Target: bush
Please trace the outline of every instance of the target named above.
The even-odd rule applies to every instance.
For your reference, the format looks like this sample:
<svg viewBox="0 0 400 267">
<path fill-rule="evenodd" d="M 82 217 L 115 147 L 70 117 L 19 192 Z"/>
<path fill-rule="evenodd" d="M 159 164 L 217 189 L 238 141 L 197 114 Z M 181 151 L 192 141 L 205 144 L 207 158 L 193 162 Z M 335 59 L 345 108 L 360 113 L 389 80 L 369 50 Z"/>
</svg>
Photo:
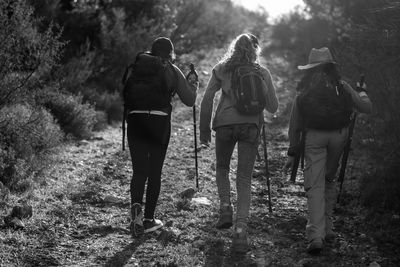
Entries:
<svg viewBox="0 0 400 267">
<path fill-rule="evenodd" d="M 350 41 L 342 51 L 344 62 L 351 63 L 354 67 L 347 66 L 348 73 L 356 73 L 361 70 L 365 73 L 368 87 L 368 93 L 375 107 L 375 112 L 363 126 L 363 140 L 371 140 L 368 145 L 369 157 L 374 166 L 373 175 L 367 174 L 361 185 L 361 194 L 363 203 L 377 210 L 386 209 L 400 211 L 399 199 L 400 191 L 400 182 L 398 178 L 400 173 L 400 144 L 400 112 L 398 105 L 400 98 L 400 79 L 399 75 L 400 67 L 400 60 L 398 53 L 400 46 L 400 24 L 398 20 L 398 15 L 400 11 L 400 1 L 389 2 L 384 4 L 373 1 L 379 7 L 368 11 L 368 15 L 361 19 L 359 25 L 352 30 Z"/>
<path fill-rule="evenodd" d="M 47 108 L 53 115 L 56 119 L 61 128 L 67 135 L 71 135 L 76 138 L 81 139 L 87 138 L 91 136 L 93 128 L 96 122 L 96 111 L 89 103 L 83 103 L 81 94 L 77 96 L 66 94 L 59 92 L 43 92 L 38 95 L 43 106 Z"/>
<path fill-rule="evenodd" d="M 0 110 L 0 181 L 10 188 L 15 190 L 22 187 L 26 187 L 27 182 L 41 167 L 41 160 L 38 160 L 45 152 L 59 144 L 63 137 L 62 132 L 50 113 L 41 107 L 35 107 L 25 104 L 16 104 L 18 105 L 6 106 Z"/>
<path fill-rule="evenodd" d="M 7 105 L 19 102 L 23 99 L 30 100 L 30 91 L 35 89 L 27 86 L 32 79 L 40 79 L 49 74 L 57 64 L 64 44 L 59 41 L 59 36 L 54 34 L 55 30 L 52 24 L 43 32 L 40 32 L 36 26 L 40 21 L 34 17 L 34 11 L 30 5 L 25 1 L 21 0 L 5 0 L 0 2 L 0 38 L 1 42 L 0 49 L 0 60 L 1 64 L 0 73 L 0 108 Z"/>
<path fill-rule="evenodd" d="M 362 194 L 362 203 L 367 206 L 372 208 L 377 211 L 387 210 L 391 210 L 395 211 L 400 212 L 400 184 L 398 181 L 398 177 L 400 177 L 400 164 L 397 162 L 392 162 L 387 164 L 382 167 L 376 169 L 374 174 L 367 176 L 363 179 L 361 184 Z"/>
<path fill-rule="evenodd" d="M 101 131 L 106 129 L 108 125 L 107 116 L 107 114 L 103 111 L 98 111 L 100 110 L 96 111 L 96 123 L 93 128 L 93 131 Z"/>
<path fill-rule="evenodd" d="M 94 101 L 96 108 L 105 112 L 106 113 L 107 121 L 110 125 L 113 121 L 120 121 L 122 120 L 123 108 L 123 102 L 118 92 L 112 93 L 105 92 L 101 94 L 97 94 L 93 96 L 92 96 L 91 100 Z"/>
</svg>

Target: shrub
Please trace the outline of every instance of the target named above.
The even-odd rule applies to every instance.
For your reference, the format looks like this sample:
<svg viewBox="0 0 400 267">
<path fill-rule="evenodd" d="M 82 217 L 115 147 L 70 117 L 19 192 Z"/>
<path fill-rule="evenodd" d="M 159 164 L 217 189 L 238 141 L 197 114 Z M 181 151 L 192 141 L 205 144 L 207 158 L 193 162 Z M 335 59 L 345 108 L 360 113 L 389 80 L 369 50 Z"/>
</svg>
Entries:
<svg viewBox="0 0 400 267">
<path fill-rule="evenodd" d="M 71 135 L 76 138 L 83 139 L 91 136 L 93 127 L 96 122 L 96 111 L 89 103 L 83 103 L 81 94 L 77 96 L 58 92 L 43 92 L 38 95 L 43 106 L 47 108 L 53 115 L 56 119 L 61 128 L 67 135 Z"/>
<path fill-rule="evenodd" d="M 96 111 L 96 123 L 93 127 L 93 131 L 101 131 L 106 129 L 108 125 L 107 116 L 107 114 L 103 111 L 98 111 L 100 110 Z"/>
<path fill-rule="evenodd" d="M 49 74 L 58 61 L 64 43 L 59 41 L 59 36 L 54 34 L 55 30 L 52 24 L 44 32 L 40 32 L 36 26 L 39 20 L 34 17 L 34 11 L 26 1 L 20 0 L 5 0 L 0 2 L 0 38 L 1 42 L 0 49 L 0 60 L 1 64 L 0 73 L 0 108 L 9 104 L 19 102 L 23 99 L 30 100 L 30 89 L 37 89 L 35 88 L 28 88 L 28 84 L 33 78 L 38 79 Z"/>
<path fill-rule="evenodd" d="M 122 120 L 123 108 L 123 103 L 119 93 L 116 92 L 112 93 L 105 92 L 100 94 L 98 92 L 96 95 L 92 96 L 91 100 L 94 101 L 96 108 L 100 110 L 105 111 L 107 119 L 107 121 L 110 125 L 113 121 L 120 121 Z"/>
<path fill-rule="evenodd" d="M 30 180 L 37 170 L 41 169 L 39 158 L 44 155 L 46 151 L 56 146 L 61 142 L 63 135 L 59 127 L 50 113 L 41 107 L 35 107 L 25 104 L 16 104 L 18 105 L 6 106 L 0 110 L 0 181 L 10 188 L 15 190 L 29 184 L 25 181 Z"/>
<path fill-rule="evenodd" d="M 397 162 L 390 162 L 379 168 L 376 168 L 375 172 L 371 175 L 364 177 L 361 183 L 362 192 L 361 196 L 363 204 L 374 209 L 378 211 L 387 210 L 392 210 L 400 212 L 400 184 L 398 181 L 398 177 L 400 177 L 400 164 Z"/>
</svg>

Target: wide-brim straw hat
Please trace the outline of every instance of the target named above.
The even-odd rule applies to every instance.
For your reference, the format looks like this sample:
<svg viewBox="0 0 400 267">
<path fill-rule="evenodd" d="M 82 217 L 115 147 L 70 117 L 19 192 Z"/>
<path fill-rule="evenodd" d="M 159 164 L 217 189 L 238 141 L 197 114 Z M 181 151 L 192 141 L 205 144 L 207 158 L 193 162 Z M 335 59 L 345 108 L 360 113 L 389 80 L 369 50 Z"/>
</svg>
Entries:
<svg viewBox="0 0 400 267">
<path fill-rule="evenodd" d="M 330 51 L 327 47 L 323 47 L 319 49 L 315 48 L 313 48 L 310 52 L 307 65 L 299 65 L 298 68 L 300 70 L 304 70 L 312 68 L 319 66 L 323 64 L 331 63 L 333 64 L 337 64 L 333 59 L 332 55 Z"/>
</svg>

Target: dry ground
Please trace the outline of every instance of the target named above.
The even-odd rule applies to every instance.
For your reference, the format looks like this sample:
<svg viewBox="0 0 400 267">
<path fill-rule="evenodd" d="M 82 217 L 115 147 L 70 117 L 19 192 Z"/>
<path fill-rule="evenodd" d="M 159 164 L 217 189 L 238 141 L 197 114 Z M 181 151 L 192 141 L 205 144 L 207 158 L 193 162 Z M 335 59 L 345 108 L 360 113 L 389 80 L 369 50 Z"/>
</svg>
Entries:
<svg viewBox="0 0 400 267">
<path fill-rule="evenodd" d="M 393 226 L 400 223 L 398 216 L 390 216 L 384 223 L 376 224 L 377 220 L 357 204 L 357 185 L 359 169 L 365 167 L 361 160 L 351 164 L 345 188 L 347 192 L 342 199 L 342 204 L 335 215 L 335 226 L 339 237 L 336 243 L 327 247 L 319 257 L 310 257 L 305 251 L 306 204 L 300 172 L 296 184 L 288 183 L 288 177 L 281 172 L 285 159 L 288 142 L 284 126 L 288 101 L 294 81 L 288 78 L 286 62 L 274 60 L 271 64 L 280 99 L 280 115 L 275 119 L 268 115 L 267 139 L 273 212 L 268 212 L 267 186 L 263 160 L 257 161 L 252 182 L 252 201 L 249 223 L 249 235 L 252 249 L 245 255 L 234 255 L 230 250 L 232 234 L 230 230 L 219 231 L 213 228 L 218 216 L 218 203 L 215 179 L 215 155 L 213 146 L 198 152 L 200 188 L 192 200 L 181 198 L 180 193 L 190 188 L 195 188 L 195 170 L 192 113 L 192 109 L 175 102 L 171 139 L 163 171 L 161 195 L 155 215 L 165 223 L 163 230 L 134 239 L 129 232 L 129 186 L 131 174 L 131 165 L 128 151 L 121 151 L 121 130 L 119 126 L 111 127 L 104 131 L 96 133 L 91 140 L 65 144 L 58 149 L 51 164 L 33 190 L 22 195 L 12 195 L 8 204 L 15 204 L 22 199 L 28 199 L 33 207 L 33 217 L 24 221 L 26 228 L 21 230 L 0 227 L 0 266 L 367 266 L 374 262 L 384 266 L 400 266 L 399 242 L 387 228 L 389 221 Z M 231 166 L 232 196 L 235 203 L 235 186 L 236 151 Z M 0 202 L 0 220 L 11 211 L 12 206 Z M 198 69 L 209 70 L 212 64 L 205 60 Z M 200 71 L 201 80 L 207 81 L 210 72 Z M 209 56 L 215 61 L 219 56 Z"/>
<path fill-rule="evenodd" d="M 163 172 L 162 189 L 156 214 L 166 225 L 163 230 L 137 238 L 131 237 L 128 228 L 129 186 L 131 171 L 129 153 L 121 150 L 121 131 L 119 127 L 113 127 L 98 133 L 91 141 L 65 144 L 58 152 L 53 166 L 46 176 L 45 184 L 38 185 L 31 199 L 34 211 L 33 217 L 25 222 L 25 230 L 1 229 L 0 234 L 0 266 L 264 266 L 333 266 L 366 266 L 375 261 L 385 266 L 395 266 L 395 259 L 385 257 L 363 220 L 363 211 L 350 205 L 342 206 L 337 215 L 335 224 L 339 237 L 338 242 L 326 248 L 320 256 L 312 257 L 306 254 L 304 232 L 306 221 L 306 207 L 301 175 L 297 184 L 290 184 L 280 170 L 284 162 L 287 143 L 285 129 L 270 124 L 268 128 L 268 152 L 272 186 L 273 213 L 268 212 L 266 183 L 263 161 L 257 161 L 252 186 L 252 201 L 249 226 L 249 235 L 251 242 L 251 251 L 245 255 L 236 255 L 230 252 L 231 230 L 219 231 L 214 228 L 218 206 L 215 179 L 215 156 L 213 147 L 199 151 L 199 166 L 200 188 L 192 200 L 183 199 L 179 194 L 186 189 L 195 188 L 193 130 L 191 109 L 177 105 L 174 112 L 171 140 Z M 235 200 L 235 183 L 236 155 L 231 168 L 232 192 Z M 197 202 L 203 198 L 209 199 L 210 203 Z M 8 211 L 7 207 L 1 207 L 4 214 Z"/>
</svg>

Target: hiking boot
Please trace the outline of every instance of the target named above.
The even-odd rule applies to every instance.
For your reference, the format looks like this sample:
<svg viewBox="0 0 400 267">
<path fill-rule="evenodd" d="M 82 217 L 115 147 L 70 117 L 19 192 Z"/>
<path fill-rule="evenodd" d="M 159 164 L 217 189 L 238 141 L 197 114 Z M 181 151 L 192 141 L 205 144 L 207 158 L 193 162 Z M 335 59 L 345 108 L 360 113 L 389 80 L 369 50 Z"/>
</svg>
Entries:
<svg viewBox="0 0 400 267">
<path fill-rule="evenodd" d="M 155 231 L 160 228 L 163 227 L 163 224 L 161 220 L 155 219 L 144 219 L 143 223 L 144 229 L 144 233 L 147 233 Z"/>
<path fill-rule="evenodd" d="M 323 247 L 323 242 L 321 238 L 317 238 L 309 242 L 309 243 L 307 247 L 307 253 L 314 255 L 316 255 L 320 253 Z"/>
<path fill-rule="evenodd" d="M 138 203 L 134 203 L 131 207 L 131 215 L 130 230 L 132 235 L 134 236 L 138 236 L 143 233 L 143 214 L 141 205 Z"/>
<path fill-rule="evenodd" d="M 249 246 L 248 241 L 247 232 L 245 228 L 241 228 L 237 227 L 234 232 L 233 235 L 232 246 L 232 250 L 237 253 L 245 253 L 249 250 Z"/>
<path fill-rule="evenodd" d="M 230 228 L 233 224 L 233 210 L 231 205 L 227 206 L 221 206 L 219 213 L 219 219 L 216 225 L 216 228 L 219 229 L 226 229 Z"/>
</svg>

